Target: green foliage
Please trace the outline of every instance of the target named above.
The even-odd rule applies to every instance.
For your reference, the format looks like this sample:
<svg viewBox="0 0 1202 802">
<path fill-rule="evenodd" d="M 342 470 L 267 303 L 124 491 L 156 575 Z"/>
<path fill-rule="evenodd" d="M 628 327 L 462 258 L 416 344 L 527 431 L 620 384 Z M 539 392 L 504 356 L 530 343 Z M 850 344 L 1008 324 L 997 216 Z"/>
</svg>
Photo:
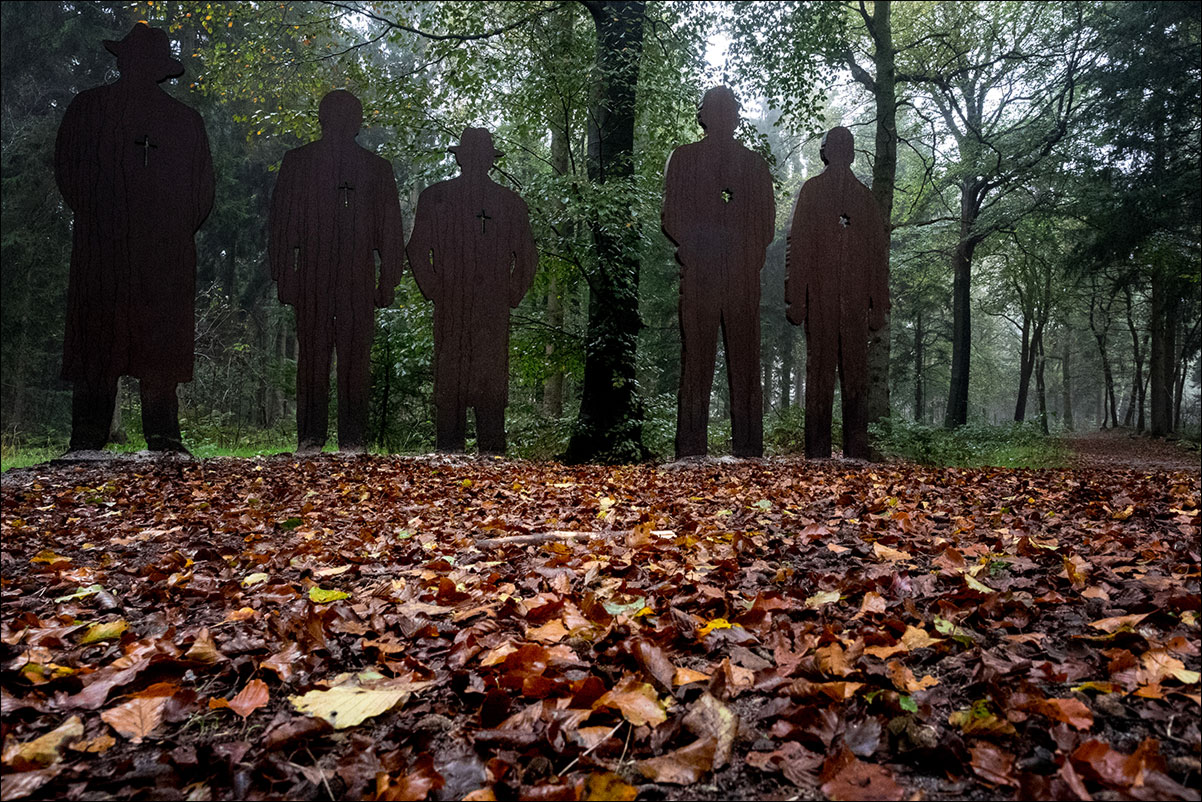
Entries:
<svg viewBox="0 0 1202 802">
<path fill-rule="evenodd" d="M 1043 434 L 1036 423 L 993 425 L 971 423 L 951 430 L 891 418 L 872 425 L 870 430 L 875 448 L 888 458 L 904 459 L 926 465 L 949 467 L 995 467 L 1028 468 L 1061 467 L 1065 461 L 1065 453 L 1055 439 Z"/>
</svg>

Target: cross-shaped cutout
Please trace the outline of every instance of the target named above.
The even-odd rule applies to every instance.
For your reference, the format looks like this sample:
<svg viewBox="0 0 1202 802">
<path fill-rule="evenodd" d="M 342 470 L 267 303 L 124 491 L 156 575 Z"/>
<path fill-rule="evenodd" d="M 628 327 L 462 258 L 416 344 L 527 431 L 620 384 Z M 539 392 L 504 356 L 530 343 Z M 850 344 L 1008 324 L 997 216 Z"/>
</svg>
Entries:
<svg viewBox="0 0 1202 802">
<path fill-rule="evenodd" d="M 349 207 L 349 192 L 353 192 L 354 188 L 348 182 L 344 180 L 344 182 L 337 188 L 342 191 L 343 197 L 343 203 L 344 207 Z"/>
<path fill-rule="evenodd" d="M 721 193 L 721 196 L 724 203 L 728 203 L 732 200 L 733 196 L 733 191 L 728 188 L 724 188 Z"/>
<path fill-rule="evenodd" d="M 841 214 L 839 220 L 840 226 L 845 228 L 850 225 L 850 220 L 849 216 L 845 214 Z"/>
<path fill-rule="evenodd" d="M 486 212 L 483 208 L 477 216 L 481 221 L 481 234 L 486 233 L 486 223 L 488 219 L 492 219 Z"/>
<path fill-rule="evenodd" d="M 144 156 L 143 167 L 148 166 L 148 159 L 149 151 L 152 147 L 157 149 L 157 145 L 152 143 L 149 139 L 148 134 L 144 134 L 142 141 L 135 140 L 135 144 L 141 146 L 144 152 Z"/>
</svg>

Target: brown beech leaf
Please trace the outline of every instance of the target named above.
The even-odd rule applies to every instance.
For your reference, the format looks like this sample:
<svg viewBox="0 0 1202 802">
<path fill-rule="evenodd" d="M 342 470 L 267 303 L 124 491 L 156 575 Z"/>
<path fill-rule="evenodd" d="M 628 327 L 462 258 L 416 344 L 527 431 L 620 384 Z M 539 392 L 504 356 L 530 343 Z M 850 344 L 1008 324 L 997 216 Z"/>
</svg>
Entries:
<svg viewBox="0 0 1202 802">
<path fill-rule="evenodd" d="M 130 739 L 132 743 L 139 743 L 153 731 L 162 721 L 164 709 L 170 697 L 160 696 L 158 697 L 138 697 L 131 699 L 123 704 L 105 711 L 101 715 L 101 719 L 120 734 Z"/>
<path fill-rule="evenodd" d="M 666 720 L 667 714 L 659 699 L 655 688 L 628 675 L 613 689 L 607 692 L 594 703 L 593 707 L 609 707 L 618 709 L 629 722 L 636 726 L 650 725 L 655 726 Z"/>
<path fill-rule="evenodd" d="M 971 757 L 971 767 L 974 773 L 989 785 L 1017 787 L 1018 783 L 1013 773 L 1014 769 L 1014 756 L 1002 749 L 992 744 L 985 742 L 980 742 L 970 747 Z"/>
<path fill-rule="evenodd" d="M 729 762 L 739 727 L 739 717 L 727 706 L 706 692 L 695 700 L 681 722 L 686 729 L 702 738 L 709 737 L 715 740 L 714 764 L 715 768 L 722 768 Z"/>
<path fill-rule="evenodd" d="M 204 663 L 214 663 L 226 658 L 217 647 L 210 630 L 206 627 L 201 629 L 194 641 L 185 654 L 188 658 Z"/>
<path fill-rule="evenodd" d="M 1089 730 L 1093 725 L 1094 720 L 1092 712 L 1084 703 L 1075 698 L 1051 698 L 1043 700 L 1040 706 L 1041 711 L 1050 718 L 1066 723 L 1080 730 Z"/>
<path fill-rule="evenodd" d="M 275 672 L 283 684 L 290 682 L 295 673 L 295 664 L 301 656 L 301 651 L 298 643 L 292 642 L 285 648 L 262 661 L 260 667 Z"/>
<path fill-rule="evenodd" d="M 747 763 L 764 771 L 778 770 L 794 785 L 808 789 L 817 787 L 819 772 L 824 762 L 824 757 L 808 750 L 796 741 L 784 741 L 779 748 L 771 752 L 752 752 L 747 755 Z"/>
<path fill-rule="evenodd" d="M 210 699 L 209 704 L 210 709 L 228 708 L 244 719 L 256 710 L 267 704 L 269 700 L 269 688 L 262 680 L 253 679 L 236 695 L 227 701 L 223 698 Z"/>
<path fill-rule="evenodd" d="M 884 800 L 896 802 L 906 796 L 905 790 L 896 783 L 891 772 L 883 766 L 859 760 L 846 746 L 842 751 L 826 760 L 820 777 L 822 792 L 831 800 Z"/>
<path fill-rule="evenodd" d="M 698 782 L 713 769 L 717 741 L 711 737 L 706 737 L 661 756 L 638 761 L 635 766 L 641 774 L 654 782 L 682 785 L 690 785 Z"/>
<path fill-rule="evenodd" d="M 393 779 L 389 774 L 381 772 L 376 775 L 376 794 L 375 799 L 384 802 L 413 802 L 426 799 L 430 791 L 442 788 L 445 784 L 445 779 L 435 768 L 431 753 L 423 753 L 410 770 Z"/>
</svg>

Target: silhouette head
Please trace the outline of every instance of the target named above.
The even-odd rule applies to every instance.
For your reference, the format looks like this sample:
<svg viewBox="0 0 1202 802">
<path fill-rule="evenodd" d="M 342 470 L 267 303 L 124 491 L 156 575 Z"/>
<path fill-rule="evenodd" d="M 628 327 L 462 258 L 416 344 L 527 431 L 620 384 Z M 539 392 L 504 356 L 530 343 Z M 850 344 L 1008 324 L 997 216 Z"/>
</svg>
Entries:
<svg viewBox="0 0 1202 802">
<path fill-rule="evenodd" d="M 706 132 L 707 136 L 732 137 L 739 123 L 739 104 L 732 90 L 725 86 L 720 85 L 712 88 L 706 92 L 698 111 L 698 122 Z"/>
<path fill-rule="evenodd" d="M 823 137 L 820 147 L 820 157 L 824 164 L 849 167 L 854 158 L 854 138 L 851 132 L 845 127 L 840 126 L 832 129 Z"/>
<path fill-rule="evenodd" d="M 485 128 L 474 128 L 470 127 L 464 129 L 458 145 L 448 147 L 448 151 L 454 154 L 457 163 L 465 174 L 470 173 L 488 172 L 496 159 L 504 155 L 494 147 L 491 133 Z"/>
<path fill-rule="evenodd" d="M 363 118 L 362 105 L 358 98 L 347 90 L 337 89 L 326 94 L 320 102 L 318 113 L 323 138 L 354 140 L 360 130 Z"/>
<path fill-rule="evenodd" d="M 165 30 L 153 28 L 143 22 L 138 22 L 122 40 L 103 40 L 104 47 L 117 58 L 118 68 L 123 76 L 148 78 L 156 83 L 184 74 L 184 65 L 173 57 L 169 40 Z"/>
</svg>

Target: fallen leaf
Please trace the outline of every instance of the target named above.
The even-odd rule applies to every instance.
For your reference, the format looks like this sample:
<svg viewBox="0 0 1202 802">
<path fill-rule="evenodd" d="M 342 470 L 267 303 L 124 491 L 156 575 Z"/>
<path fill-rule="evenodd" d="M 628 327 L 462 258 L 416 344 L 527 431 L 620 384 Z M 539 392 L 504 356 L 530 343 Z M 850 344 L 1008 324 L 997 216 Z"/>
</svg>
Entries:
<svg viewBox="0 0 1202 802">
<path fill-rule="evenodd" d="M 838 590 L 831 590 L 829 591 L 821 591 L 807 598 L 805 602 L 805 607 L 818 608 L 828 604 L 838 602 L 841 596 Z"/>
<path fill-rule="evenodd" d="M 325 589 L 318 586 L 314 586 L 309 589 L 308 598 L 313 602 L 319 604 L 324 604 L 348 598 L 350 594 L 340 590 L 332 589 Z"/>
<path fill-rule="evenodd" d="M 327 690 L 313 690 L 299 696 L 290 696 L 289 700 L 298 712 L 325 720 L 338 730 L 356 726 L 367 719 L 383 713 L 406 701 L 413 691 L 426 686 L 425 682 L 416 683 L 408 680 L 389 680 L 367 687 L 356 684 L 341 685 Z"/>
<path fill-rule="evenodd" d="M 589 774 L 585 781 L 583 799 L 587 802 L 610 800 L 614 802 L 633 802 L 637 797 L 638 791 L 635 787 L 630 785 L 620 776 L 611 772 Z"/>
<path fill-rule="evenodd" d="M 612 690 L 607 692 L 593 704 L 594 709 L 598 707 L 609 707 L 618 709 L 628 721 L 636 726 L 650 725 L 655 726 L 666 720 L 667 715 L 653 686 L 635 679 L 628 675 Z"/>
<path fill-rule="evenodd" d="M 14 744 L 11 749 L 6 746 L 3 753 L 3 763 L 20 771 L 47 767 L 61 760 L 60 748 L 65 740 L 80 737 L 84 731 L 82 720 L 77 716 L 72 716 L 65 722 L 50 732 L 22 744 Z"/>
<path fill-rule="evenodd" d="M 677 667 L 673 679 L 673 686 L 680 686 L 695 682 L 708 681 L 713 675 L 683 667 Z"/>
<path fill-rule="evenodd" d="M 643 776 L 654 782 L 682 785 L 691 785 L 698 782 L 713 769 L 716 744 L 715 738 L 707 737 L 661 756 L 638 761 L 635 766 Z"/>
<path fill-rule="evenodd" d="M 1014 773 L 1014 756 L 1008 752 L 992 744 L 980 742 L 970 747 L 971 759 L 971 767 L 974 773 L 989 785 L 1015 787 L 1019 785 Z"/>
<path fill-rule="evenodd" d="M 721 768 L 729 763 L 739 727 L 739 717 L 727 706 L 706 692 L 695 700 L 681 722 L 684 727 L 700 738 L 713 738 L 715 742 L 713 764 L 715 768 Z"/>
<path fill-rule="evenodd" d="M 268 703 L 269 699 L 269 688 L 262 680 L 252 679 L 239 693 L 229 700 L 222 698 L 209 699 L 209 709 L 228 708 L 244 719 L 256 710 Z"/>
<path fill-rule="evenodd" d="M 568 631 L 559 619 L 554 619 L 541 626 L 529 628 L 526 633 L 526 639 L 544 643 L 556 643 L 569 635 Z"/>
<path fill-rule="evenodd" d="M 89 626 L 80 641 L 80 645 L 84 645 L 105 640 L 110 640 L 118 638 L 129 628 L 128 623 L 122 618 L 115 621 L 104 623 L 95 623 Z"/>
<path fill-rule="evenodd" d="M 170 697 L 160 696 L 158 697 L 136 697 L 118 706 L 101 713 L 101 719 L 120 734 L 130 739 L 132 743 L 139 743 L 160 725 L 164 710 Z"/>
<path fill-rule="evenodd" d="M 1121 630 L 1128 630 L 1132 629 L 1145 618 L 1150 614 L 1148 613 L 1142 613 L 1108 618 L 1090 622 L 1090 626 L 1111 634 Z"/>
<path fill-rule="evenodd" d="M 883 766 L 861 761 L 845 746 L 840 753 L 826 759 L 820 778 L 822 792 L 831 800 L 886 800 L 896 802 L 906 797 L 905 790 L 896 783 L 891 772 Z"/>
<path fill-rule="evenodd" d="M 873 544 L 874 554 L 880 559 L 892 562 L 899 561 L 908 561 L 912 559 L 911 554 L 888 547 L 877 542 Z"/>
</svg>

